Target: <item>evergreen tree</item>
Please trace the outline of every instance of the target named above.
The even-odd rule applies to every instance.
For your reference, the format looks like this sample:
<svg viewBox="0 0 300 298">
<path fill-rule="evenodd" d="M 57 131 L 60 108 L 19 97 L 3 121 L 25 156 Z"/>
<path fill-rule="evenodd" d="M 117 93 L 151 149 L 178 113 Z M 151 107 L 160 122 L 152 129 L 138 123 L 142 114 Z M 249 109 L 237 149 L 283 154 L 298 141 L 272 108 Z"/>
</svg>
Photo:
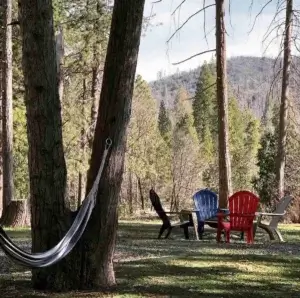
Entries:
<svg viewBox="0 0 300 298">
<path fill-rule="evenodd" d="M 160 106 L 158 118 L 158 127 L 161 135 L 168 145 L 169 143 L 170 145 L 170 135 L 172 128 L 172 124 L 170 119 L 168 115 L 167 109 L 166 109 L 164 101 L 162 100 L 160 104 Z"/>
<path fill-rule="evenodd" d="M 255 118 L 250 110 L 243 110 L 239 107 L 238 102 L 235 98 L 231 98 L 229 102 L 229 133 L 230 153 L 232 157 L 232 182 L 233 190 L 250 189 L 252 186 L 251 181 L 256 173 L 257 169 L 255 165 L 257 152 L 259 145 L 259 121 Z"/>
<path fill-rule="evenodd" d="M 194 119 L 192 111 L 192 105 L 190 99 L 190 97 L 186 89 L 182 87 L 180 87 L 175 98 L 174 104 L 173 115 L 173 120 L 175 124 L 174 131 L 178 130 L 178 129 L 184 132 L 184 134 L 189 135 L 195 140 L 197 140 L 197 134 L 194 123 Z"/>
<path fill-rule="evenodd" d="M 218 189 L 218 180 L 217 149 L 217 134 L 218 130 L 216 92 L 216 77 L 214 64 L 205 62 L 201 68 L 200 74 L 192 107 L 193 108 L 194 124 L 200 143 L 200 148 L 202 155 L 205 160 L 205 164 L 203 167 L 203 177 L 202 177 L 205 187 L 207 187 L 216 190 Z"/>
<path fill-rule="evenodd" d="M 272 132 L 266 132 L 262 137 L 260 143 L 261 147 L 258 151 L 257 159 L 258 157 L 258 162 L 257 164 L 259 168 L 258 177 L 252 180 L 253 185 L 256 191 L 258 192 L 261 202 L 269 206 L 272 198 L 275 193 L 275 167 L 276 145 L 276 135 Z"/>
<path fill-rule="evenodd" d="M 238 101 L 234 98 L 229 99 L 229 146 L 230 154 L 232 158 L 231 164 L 232 170 L 232 185 L 234 190 L 246 189 L 245 172 L 245 162 L 243 153 L 245 149 L 245 138 L 246 120 L 243 114 L 238 105 Z"/>
<path fill-rule="evenodd" d="M 269 117 L 269 127 L 265 131 L 262 136 L 260 140 L 260 147 L 258 151 L 257 157 L 258 175 L 254 178 L 252 182 L 255 189 L 257 191 L 262 202 L 268 207 L 272 206 L 272 203 L 275 197 L 276 191 L 276 152 L 278 139 L 279 107 L 278 105 L 274 105 L 270 113 L 272 117 Z"/>
<path fill-rule="evenodd" d="M 217 125 L 216 118 L 217 120 L 216 99 L 216 86 L 215 88 L 216 78 L 215 71 L 212 64 L 208 64 L 205 62 L 201 68 L 200 74 L 193 103 L 193 113 L 195 126 L 200 142 L 207 143 L 207 137 L 216 137 L 217 131 Z"/>
<path fill-rule="evenodd" d="M 113 148 L 109 156 L 105 170 L 98 186 L 101 190 L 98 194 L 92 217 L 95 218 L 90 223 L 83 237 L 81 254 L 79 258 L 82 262 L 77 264 L 80 271 L 75 273 L 73 286 L 78 284 L 82 288 L 105 288 L 113 286 L 116 282 L 113 261 L 117 232 L 118 215 L 117 211 L 124 167 L 127 131 L 130 117 L 135 75 L 140 42 L 142 28 L 144 7 L 145 1 L 127 0 L 115 0 L 113 10 L 110 34 L 105 62 L 103 80 L 96 126 L 87 185 L 87 190 L 90 190 L 99 168 L 105 144 L 105 140 L 109 135 L 113 141 Z"/>
<path fill-rule="evenodd" d="M 277 146 L 279 135 L 279 106 L 275 105 L 273 109 L 271 123 L 272 124 L 262 137 L 260 143 L 260 148 L 258 152 L 258 161 L 257 165 L 259 169 L 258 176 L 252 182 L 254 187 L 258 193 L 263 203 L 269 208 L 274 207 L 274 202 L 277 198 L 276 177 L 276 162 Z M 285 190 L 290 192 L 294 196 L 299 196 L 299 186 L 300 182 L 299 175 L 300 163 L 299 159 L 300 145 L 300 134 L 290 115 L 289 121 L 288 121 L 286 157 L 286 173 Z"/>
<path fill-rule="evenodd" d="M 179 205 L 181 209 L 186 203 L 184 199 L 186 198 L 186 194 L 193 195 L 187 191 L 189 190 L 193 190 L 199 186 L 199 170 L 201 161 L 199 157 L 199 145 L 196 131 L 194 125 L 191 103 L 189 99 L 190 97 L 187 91 L 181 87 L 178 91 L 174 104 L 173 116 L 174 126 L 172 138 L 172 189 L 170 209 L 173 210 L 179 210 Z"/>
<path fill-rule="evenodd" d="M 134 179 L 138 180 L 140 190 L 139 191 L 140 200 L 143 207 L 143 199 L 148 193 L 149 188 L 154 185 L 159 188 L 168 185 L 170 181 L 170 148 L 162 137 L 158 126 L 157 115 L 158 113 L 155 99 L 152 96 L 149 85 L 138 75 L 135 81 L 135 85 L 132 103 L 132 111 L 128 129 L 127 144 L 127 148 L 125 166 L 125 170 L 134 174 Z M 121 205 L 121 213 L 127 210 L 128 200 L 123 200 L 124 204 Z M 128 181 L 124 180 L 122 187 L 122 192 L 128 197 L 126 190 Z M 171 131 L 165 133 L 170 146 Z"/>
</svg>

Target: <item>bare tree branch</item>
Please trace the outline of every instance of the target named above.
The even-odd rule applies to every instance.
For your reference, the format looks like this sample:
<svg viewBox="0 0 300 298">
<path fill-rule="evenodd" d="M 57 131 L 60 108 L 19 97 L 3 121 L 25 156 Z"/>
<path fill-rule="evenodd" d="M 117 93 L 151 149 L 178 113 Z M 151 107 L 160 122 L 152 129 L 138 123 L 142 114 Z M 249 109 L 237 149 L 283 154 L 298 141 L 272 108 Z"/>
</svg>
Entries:
<svg viewBox="0 0 300 298">
<path fill-rule="evenodd" d="M 201 12 L 210 7 L 215 6 L 215 4 L 210 4 L 212 5 L 207 5 L 207 6 L 195 12 L 195 13 L 188 17 L 186 21 L 179 27 L 175 30 L 175 31 L 170 37 L 167 41 L 168 44 L 172 38 L 176 35 L 177 32 L 178 34 L 178 30 L 179 32 L 181 28 L 182 29 L 185 24 L 192 18 Z"/>
<path fill-rule="evenodd" d="M 231 28 L 234 29 L 232 24 L 231 9 L 231 0 L 229 0 L 228 4 L 229 14 L 229 20 Z"/>
<path fill-rule="evenodd" d="M 249 35 L 253 30 L 255 25 L 258 17 L 262 14 L 263 11 L 272 1 L 273 0 L 269 0 L 261 9 L 257 15 L 255 17 L 254 22 L 252 27 L 248 33 Z"/>
<path fill-rule="evenodd" d="M 294 45 L 297 51 L 300 52 L 300 49 L 297 44 L 296 39 L 292 40 L 294 41 Z"/>
<path fill-rule="evenodd" d="M 271 44 L 275 41 L 273 40 L 279 39 L 277 38 L 283 35 L 277 35 L 275 36 L 270 40 L 265 48 L 265 50 L 263 52 L 263 57 L 266 53 L 266 52 Z M 265 42 L 264 40 L 263 43 Z"/>
<path fill-rule="evenodd" d="M 203 9 L 204 9 L 203 12 L 204 16 L 203 25 L 204 36 L 207 46 L 208 48 L 209 46 L 206 32 L 206 10 L 204 8 L 206 6 L 206 0 L 203 0 Z"/>
<path fill-rule="evenodd" d="M 201 89 L 201 93 L 202 93 L 211 88 L 215 86 L 216 86 L 216 82 L 214 82 L 214 83 L 210 85 L 202 90 Z M 194 97 L 187 98 L 187 100 L 191 100 L 195 99 L 195 95 Z"/>
<path fill-rule="evenodd" d="M 251 0 L 250 7 L 249 5 L 249 10 L 250 20 L 252 16 L 252 10 L 254 2 L 254 0 Z"/>
<path fill-rule="evenodd" d="M 181 8 L 181 7 L 184 3 L 186 0 L 182 0 L 182 1 L 174 10 L 171 14 L 172 17 L 176 12 L 177 10 Z"/>
<path fill-rule="evenodd" d="M 279 68 L 279 69 L 275 75 L 274 76 L 272 81 L 270 85 L 270 88 L 267 94 L 267 97 L 273 97 L 274 86 L 276 85 L 277 79 L 281 72 L 282 72 L 282 68 Z"/>
<path fill-rule="evenodd" d="M 217 49 L 210 49 L 212 50 L 207 50 L 196 54 L 191 56 L 188 58 L 178 62 L 174 63 L 171 64 L 173 65 L 177 65 L 183 63 L 196 57 L 206 53 L 213 52 Z"/>
<path fill-rule="evenodd" d="M 272 24 L 274 24 L 275 21 L 277 17 L 281 12 L 285 10 L 284 8 L 282 9 L 281 9 L 278 11 L 276 13 L 270 23 L 267 29 L 265 34 L 264 35 L 263 39 L 266 39 L 266 37 L 265 37 L 268 33 L 271 28 Z M 270 30 L 273 31 L 273 30 L 274 29 Z"/>
</svg>

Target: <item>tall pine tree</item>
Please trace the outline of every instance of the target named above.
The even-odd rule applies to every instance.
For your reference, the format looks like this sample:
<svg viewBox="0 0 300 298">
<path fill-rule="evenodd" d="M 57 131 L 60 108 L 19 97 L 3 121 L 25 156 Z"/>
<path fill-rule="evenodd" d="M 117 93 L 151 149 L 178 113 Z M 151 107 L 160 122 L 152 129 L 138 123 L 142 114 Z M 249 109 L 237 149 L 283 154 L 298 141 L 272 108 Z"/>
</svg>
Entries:
<svg viewBox="0 0 300 298">
<path fill-rule="evenodd" d="M 216 153 L 217 126 L 216 89 L 216 81 L 215 68 L 213 64 L 209 64 L 205 62 L 201 68 L 201 70 L 193 103 L 193 109 L 194 123 L 201 146 L 205 157 L 208 163 L 213 162 L 214 157 Z"/>
<path fill-rule="evenodd" d="M 179 210 L 179 205 L 181 209 L 187 202 L 183 199 L 187 196 L 193 195 L 191 191 L 199 186 L 199 168 L 200 170 L 199 148 L 197 134 L 194 125 L 194 119 L 193 119 L 191 103 L 189 99 L 190 97 L 187 91 L 181 87 L 178 91 L 174 104 L 173 116 L 174 120 L 174 124 L 172 144 L 172 180 L 173 178 L 171 200 L 170 210 Z"/>
<path fill-rule="evenodd" d="M 172 126 L 172 124 L 167 111 L 164 101 L 162 100 L 160 104 L 160 106 L 158 118 L 158 127 L 161 134 L 161 135 L 168 145 L 169 143 L 170 145 L 170 141 Z"/>
<path fill-rule="evenodd" d="M 206 142 L 205 138 L 209 135 L 216 135 L 217 131 L 216 116 L 217 118 L 216 103 L 216 79 L 215 70 L 213 64 L 209 64 L 205 62 L 202 66 L 193 103 L 193 113 L 195 126 L 200 142 Z"/>
</svg>

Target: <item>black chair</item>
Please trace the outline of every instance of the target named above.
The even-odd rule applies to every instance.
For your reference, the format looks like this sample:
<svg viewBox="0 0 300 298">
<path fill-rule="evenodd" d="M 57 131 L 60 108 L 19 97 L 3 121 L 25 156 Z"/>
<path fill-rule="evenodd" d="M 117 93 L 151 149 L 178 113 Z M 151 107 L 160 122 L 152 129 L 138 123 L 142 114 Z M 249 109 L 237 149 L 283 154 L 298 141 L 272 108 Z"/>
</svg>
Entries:
<svg viewBox="0 0 300 298">
<path fill-rule="evenodd" d="M 160 239 L 165 230 L 167 230 L 167 234 L 166 234 L 165 238 L 168 238 L 173 228 L 177 228 L 178 227 L 183 229 L 184 231 L 185 239 L 189 239 L 189 233 L 188 228 L 189 226 L 193 226 L 193 223 L 191 219 L 177 223 L 172 223 L 167 215 L 168 214 L 180 214 L 180 212 L 165 212 L 161 204 L 160 199 L 156 192 L 155 193 L 154 189 L 150 189 L 150 199 L 153 207 L 162 221 L 163 223 L 161 227 L 159 232 L 158 239 Z"/>
</svg>

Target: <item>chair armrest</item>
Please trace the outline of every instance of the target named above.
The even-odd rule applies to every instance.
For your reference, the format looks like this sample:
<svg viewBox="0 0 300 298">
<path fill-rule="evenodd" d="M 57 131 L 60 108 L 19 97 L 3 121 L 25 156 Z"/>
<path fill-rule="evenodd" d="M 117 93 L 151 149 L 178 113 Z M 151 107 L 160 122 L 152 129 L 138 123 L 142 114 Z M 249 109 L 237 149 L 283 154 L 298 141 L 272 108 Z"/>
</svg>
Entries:
<svg viewBox="0 0 300 298">
<path fill-rule="evenodd" d="M 173 214 L 181 214 L 181 212 L 177 212 L 165 211 L 155 211 L 158 213 Z"/>
<path fill-rule="evenodd" d="M 285 213 L 271 213 L 261 212 L 257 212 L 257 216 L 282 216 L 286 214 L 286 211 L 283 212 Z"/>
<path fill-rule="evenodd" d="M 226 213 L 220 212 L 218 211 L 216 214 L 216 216 L 221 217 L 226 217 L 230 214 L 228 213 Z"/>
<path fill-rule="evenodd" d="M 256 214 L 258 217 L 257 221 L 257 225 L 259 225 L 261 223 L 263 215 L 264 216 L 282 216 L 286 214 L 286 211 L 283 212 L 285 213 L 274 213 L 260 212 L 256 212 Z"/>
<path fill-rule="evenodd" d="M 224 216 L 232 216 L 247 217 L 253 217 L 257 214 L 254 213 L 248 214 L 232 213 L 227 213 L 229 214 L 221 214 Z"/>
<path fill-rule="evenodd" d="M 179 212 L 184 213 L 195 213 L 201 211 L 201 210 L 194 209 L 188 210 L 184 210 L 184 209 Z"/>
<path fill-rule="evenodd" d="M 227 208 L 218 208 L 219 211 L 229 211 L 229 209 Z"/>
</svg>

